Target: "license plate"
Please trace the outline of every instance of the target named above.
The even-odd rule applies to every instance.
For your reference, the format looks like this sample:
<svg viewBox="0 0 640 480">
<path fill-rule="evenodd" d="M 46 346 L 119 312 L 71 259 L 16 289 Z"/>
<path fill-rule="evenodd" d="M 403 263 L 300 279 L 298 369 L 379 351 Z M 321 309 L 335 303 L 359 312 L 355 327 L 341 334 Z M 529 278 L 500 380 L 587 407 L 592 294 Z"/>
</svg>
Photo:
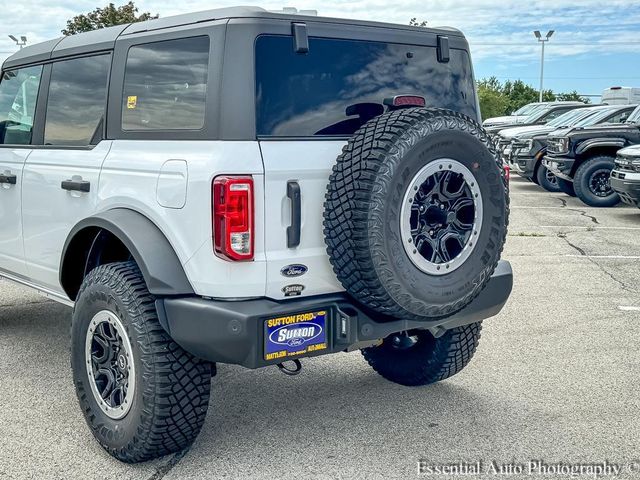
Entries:
<svg viewBox="0 0 640 480">
<path fill-rule="evenodd" d="M 547 164 L 547 168 L 553 170 L 557 170 L 558 168 L 558 162 L 548 161 Z"/>
<path fill-rule="evenodd" d="M 510 156 L 512 152 L 512 148 L 510 147 L 508 147 L 504 149 L 503 154 L 508 157 L 509 156 Z"/>
<path fill-rule="evenodd" d="M 285 359 L 327 349 L 327 311 L 319 311 L 303 313 L 268 319 L 264 323 L 265 348 L 264 353 L 264 359 L 268 361 L 278 359 Z"/>
</svg>

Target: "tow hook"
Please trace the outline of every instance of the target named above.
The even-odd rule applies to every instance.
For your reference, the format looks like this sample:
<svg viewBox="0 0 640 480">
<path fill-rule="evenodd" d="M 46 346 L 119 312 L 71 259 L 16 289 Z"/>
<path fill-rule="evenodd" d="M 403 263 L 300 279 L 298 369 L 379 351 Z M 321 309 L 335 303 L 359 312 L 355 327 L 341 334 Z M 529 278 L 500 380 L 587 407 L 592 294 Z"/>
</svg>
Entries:
<svg viewBox="0 0 640 480">
<path fill-rule="evenodd" d="M 285 362 L 277 364 L 278 369 L 283 373 L 290 376 L 294 376 L 300 373 L 302 369 L 302 365 L 299 359 L 295 359 L 288 362 Z M 285 364 L 290 362 L 294 364 L 294 368 L 288 368 Z"/>
</svg>

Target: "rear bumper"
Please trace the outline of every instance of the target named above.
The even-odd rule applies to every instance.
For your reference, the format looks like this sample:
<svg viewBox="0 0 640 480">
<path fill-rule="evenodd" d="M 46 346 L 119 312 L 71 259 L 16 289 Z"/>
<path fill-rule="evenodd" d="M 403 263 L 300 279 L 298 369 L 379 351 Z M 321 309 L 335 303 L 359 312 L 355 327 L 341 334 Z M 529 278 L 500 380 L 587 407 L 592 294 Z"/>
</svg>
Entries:
<svg viewBox="0 0 640 480">
<path fill-rule="evenodd" d="M 209 361 L 241 365 L 250 368 L 257 368 L 278 363 L 284 360 L 264 361 L 264 322 L 269 319 L 321 310 L 327 310 L 327 348 L 298 357 L 308 357 L 343 351 L 359 343 L 381 339 L 393 333 L 413 329 L 437 328 L 449 329 L 483 320 L 499 313 L 510 295 L 513 281 L 512 269 L 508 262 L 501 261 L 485 289 L 467 308 L 455 315 L 442 320 L 427 322 L 383 319 L 359 305 L 345 293 L 286 301 L 277 301 L 264 298 L 239 301 L 210 300 L 198 297 L 163 298 L 156 301 L 160 322 L 172 338 L 186 350 L 196 356 Z"/>
<path fill-rule="evenodd" d="M 617 170 L 613 170 L 610 179 L 611 188 L 618 193 L 623 202 L 640 208 L 640 173 L 636 173 Z"/>
</svg>

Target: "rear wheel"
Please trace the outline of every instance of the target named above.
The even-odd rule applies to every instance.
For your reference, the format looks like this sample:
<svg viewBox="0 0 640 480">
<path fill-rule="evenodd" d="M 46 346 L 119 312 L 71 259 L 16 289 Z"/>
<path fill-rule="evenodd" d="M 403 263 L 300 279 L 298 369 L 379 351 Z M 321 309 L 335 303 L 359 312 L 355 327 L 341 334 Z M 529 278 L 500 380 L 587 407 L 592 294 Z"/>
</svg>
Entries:
<svg viewBox="0 0 640 480">
<path fill-rule="evenodd" d="M 480 338 L 481 322 L 472 324 L 448 330 L 442 336 L 435 338 L 429 331 L 421 330 L 399 333 L 386 338 L 380 346 L 363 349 L 362 354 L 373 369 L 387 380 L 406 386 L 417 386 L 431 384 L 448 378 L 460 372 L 471 360 L 476 350 Z"/>
<path fill-rule="evenodd" d="M 597 156 L 582 163 L 576 171 L 574 178 L 574 185 L 576 196 L 587 205 L 595 207 L 610 207 L 614 206 L 620 202 L 620 196 L 611 188 L 610 181 L 611 172 L 615 167 L 614 157 L 608 156 Z"/>
<path fill-rule="evenodd" d="M 535 175 L 536 181 L 541 187 L 550 192 L 559 192 L 561 191 L 558 185 L 558 178 L 548 169 L 544 165 L 540 164 L 537 169 Z"/>
<path fill-rule="evenodd" d="M 80 405 L 90 429 L 102 447 L 115 457 L 126 462 L 140 462 L 169 454 L 184 449 L 196 438 L 203 424 L 208 407 L 212 366 L 188 354 L 170 338 L 159 323 L 153 298 L 148 292 L 142 275 L 134 261 L 100 266 L 89 273 L 83 282 L 74 307 L 72 327 L 72 364 L 74 381 Z"/>
<path fill-rule="evenodd" d="M 557 183 L 559 190 L 560 191 L 570 196 L 575 197 L 576 197 L 576 194 L 574 188 L 574 184 L 571 182 L 558 177 L 556 177 L 557 179 Z"/>
</svg>

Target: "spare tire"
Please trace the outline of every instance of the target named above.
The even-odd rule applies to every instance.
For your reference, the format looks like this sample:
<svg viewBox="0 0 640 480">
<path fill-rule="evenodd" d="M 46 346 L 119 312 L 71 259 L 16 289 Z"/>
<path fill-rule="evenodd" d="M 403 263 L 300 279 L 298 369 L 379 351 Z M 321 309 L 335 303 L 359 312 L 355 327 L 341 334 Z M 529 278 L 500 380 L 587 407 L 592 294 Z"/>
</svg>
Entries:
<svg viewBox="0 0 640 480">
<path fill-rule="evenodd" d="M 389 112 L 369 121 L 357 131 L 344 148 L 333 169 L 327 189 L 324 210 L 324 232 L 328 255 L 337 277 L 347 292 L 359 302 L 382 315 L 420 320 L 442 318 L 460 311 L 483 290 L 496 267 L 506 238 L 509 202 L 506 180 L 490 138 L 478 123 L 465 115 L 444 109 L 412 108 Z"/>
</svg>

